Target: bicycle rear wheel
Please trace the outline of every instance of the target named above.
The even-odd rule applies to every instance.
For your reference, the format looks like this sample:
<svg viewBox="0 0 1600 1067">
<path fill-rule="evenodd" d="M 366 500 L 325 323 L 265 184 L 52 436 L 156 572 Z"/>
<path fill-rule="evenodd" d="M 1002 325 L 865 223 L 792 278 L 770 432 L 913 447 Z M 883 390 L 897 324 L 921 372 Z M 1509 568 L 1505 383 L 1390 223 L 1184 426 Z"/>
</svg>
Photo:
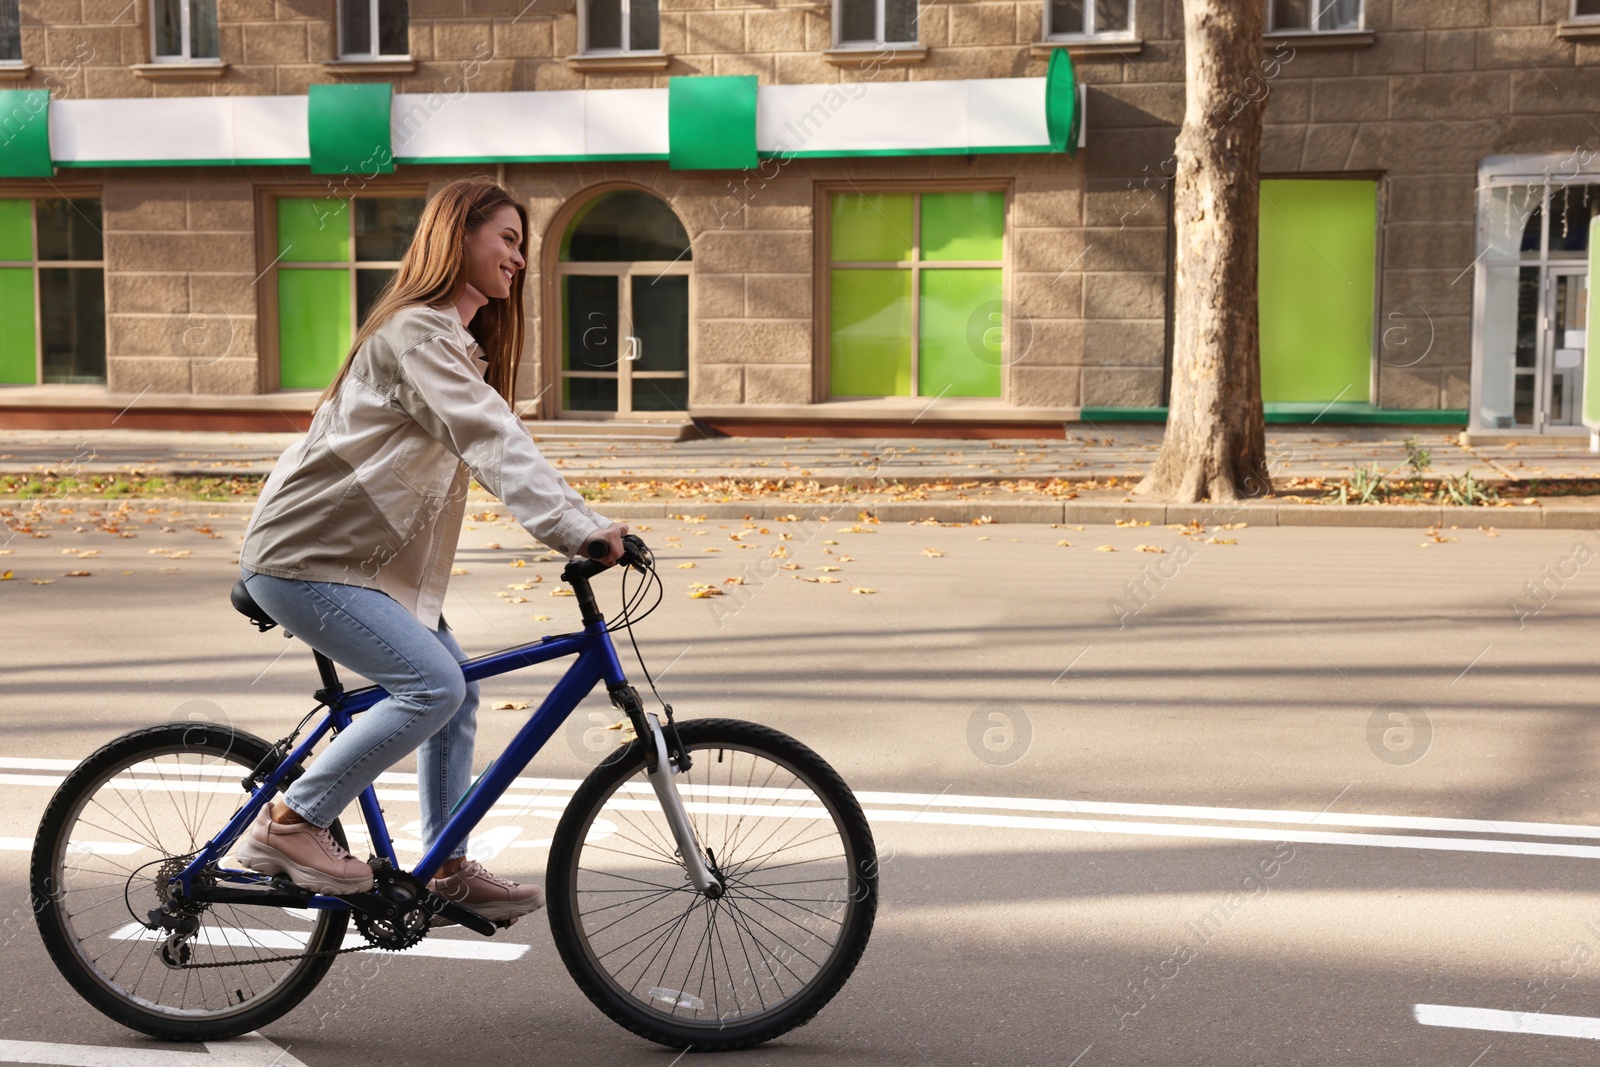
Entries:
<svg viewBox="0 0 1600 1067">
<path fill-rule="evenodd" d="M 212 724 L 174 723 L 126 734 L 92 754 L 69 775 L 48 805 L 31 855 L 32 902 L 45 946 L 60 972 L 87 1001 L 117 1022 L 152 1036 L 173 1040 L 215 1040 L 252 1031 L 286 1014 L 310 992 L 331 967 L 332 955 L 263 963 L 271 957 L 339 948 L 348 922 L 347 912 L 294 912 L 265 906 L 197 905 L 200 930 L 177 955 L 164 949 L 167 933 L 148 930 L 141 920 L 162 904 L 164 883 L 220 829 L 243 801 L 239 779 L 271 751 L 268 743 L 248 733 Z M 337 822 L 332 832 L 344 842 Z"/>
<path fill-rule="evenodd" d="M 837 774 L 809 748 L 773 729 L 747 722 L 707 719 L 679 723 L 679 733 L 694 765 L 676 783 L 703 849 L 725 880 L 725 894 L 714 901 L 696 891 L 678 857 L 676 844 L 646 775 L 644 747 L 637 740 L 594 770 L 577 791 L 554 833 L 547 876 L 549 920 L 562 959 L 585 994 L 613 1020 L 643 1037 L 672 1047 L 715 1050 L 753 1046 L 806 1023 L 835 995 L 853 971 L 870 937 L 877 903 L 877 864 L 872 834 L 855 798 Z"/>
</svg>

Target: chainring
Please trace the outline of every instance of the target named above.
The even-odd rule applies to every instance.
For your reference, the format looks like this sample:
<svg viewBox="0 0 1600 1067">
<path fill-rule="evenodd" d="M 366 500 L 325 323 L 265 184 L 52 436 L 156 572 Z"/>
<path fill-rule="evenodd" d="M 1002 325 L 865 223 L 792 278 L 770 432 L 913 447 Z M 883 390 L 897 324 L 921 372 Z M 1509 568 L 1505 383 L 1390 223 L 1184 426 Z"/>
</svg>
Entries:
<svg viewBox="0 0 1600 1067">
<path fill-rule="evenodd" d="M 422 941 L 429 931 L 429 915 L 423 908 L 417 907 L 401 913 L 393 919 L 375 917 L 359 911 L 354 913 L 354 922 L 358 930 L 373 947 L 394 951 L 402 951 L 410 948 Z"/>
<path fill-rule="evenodd" d="M 373 946 L 392 951 L 403 951 L 419 943 L 429 933 L 431 916 L 422 903 L 427 894 L 426 887 L 409 873 L 383 865 L 374 867 L 374 893 L 393 905 L 393 915 L 377 916 L 356 908 L 353 917 L 357 929 Z"/>
</svg>

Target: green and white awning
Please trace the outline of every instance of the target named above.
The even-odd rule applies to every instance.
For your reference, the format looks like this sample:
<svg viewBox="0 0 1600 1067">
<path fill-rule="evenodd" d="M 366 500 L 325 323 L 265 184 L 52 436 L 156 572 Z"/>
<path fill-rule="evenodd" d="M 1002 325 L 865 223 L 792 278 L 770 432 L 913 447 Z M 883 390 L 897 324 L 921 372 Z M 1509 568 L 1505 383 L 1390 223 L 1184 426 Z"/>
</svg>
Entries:
<svg viewBox="0 0 1600 1067">
<path fill-rule="evenodd" d="M 0 148 L 0 178 L 49 175 L 51 168 L 266 165 L 310 166 L 314 173 L 375 175 L 405 164 L 660 160 L 677 169 L 735 169 L 754 166 L 763 158 L 940 155 L 1074 151 L 1081 140 L 1081 107 L 1069 58 L 1058 49 L 1046 77 L 760 86 L 752 76 L 673 77 L 665 89 L 404 94 L 383 83 L 313 86 L 308 96 L 216 97 L 50 100 L 44 90 L 0 90 L 0 100 L 20 127 Z"/>
</svg>

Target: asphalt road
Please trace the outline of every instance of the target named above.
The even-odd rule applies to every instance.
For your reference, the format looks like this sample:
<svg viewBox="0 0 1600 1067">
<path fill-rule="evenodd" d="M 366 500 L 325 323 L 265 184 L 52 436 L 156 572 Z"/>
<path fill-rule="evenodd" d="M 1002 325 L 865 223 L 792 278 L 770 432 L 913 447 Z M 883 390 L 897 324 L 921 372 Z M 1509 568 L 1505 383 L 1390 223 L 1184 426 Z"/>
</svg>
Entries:
<svg viewBox="0 0 1600 1067">
<path fill-rule="evenodd" d="M 756 718 L 811 744 L 864 796 L 882 857 L 882 907 L 873 941 L 854 979 L 813 1023 L 765 1047 L 725 1057 L 736 1064 L 1131 1065 L 1593 1063 L 1600 1030 L 1600 804 L 1592 771 L 1600 755 L 1593 700 L 1600 537 L 1568 531 L 1237 529 L 958 527 L 646 520 L 667 589 L 662 608 L 639 628 L 640 647 L 680 715 Z M 48 963 L 27 910 L 25 849 L 62 767 L 119 733 L 163 720 L 213 717 L 276 738 L 308 708 L 316 679 L 301 645 L 257 632 L 227 606 L 240 521 L 146 514 L 110 532 L 83 509 L 0 543 L 0 755 L 1 1062 L 102 1063 L 81 1047 L 162 1050 L 82 1004 Z M 347 956 L 302 1007 L 262 1031 L 266 1044 L 171 1048 L 211 1062 L 350 1065 L 435 1062 L 672 1064 L 677 1054 L 632 1037 L 592 1009 L 565 973 L 538 916 L 494 939 L 528 947 L 516 960 Z M 474 654 L 571 627 L 574 602 L 549 595 L 560 569 L 508 522 L 479 516 L 465 534 L 446 616 Z M 535 701 L 556 672 L 545 667 L 486 685 L 478 765 L 510 738 L 523 715 L 492 704 Z M 590 711 L 610 720 L 605 700 L 593 697 L 527 773 L 577 779 L 593 760 Z M 505 850 L 491 865 L 510 877 L 538 877 L 541 851 Z M 724 589 L 723 597 L 690 598 L 694 581 Z"/>
</svg>

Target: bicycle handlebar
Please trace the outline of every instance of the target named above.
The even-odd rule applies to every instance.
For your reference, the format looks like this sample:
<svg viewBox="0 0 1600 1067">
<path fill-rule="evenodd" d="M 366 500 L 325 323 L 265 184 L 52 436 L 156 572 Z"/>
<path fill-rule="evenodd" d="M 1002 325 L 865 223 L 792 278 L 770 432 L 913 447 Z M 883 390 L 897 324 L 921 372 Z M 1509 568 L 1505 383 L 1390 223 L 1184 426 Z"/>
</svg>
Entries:
<svg viewBox="0 0 1600 1067">
<path fill-rule="evenodd" d="M 619 562 L 623 565 L 631 567 L 644 574 L 654 559 L 647 545 L 636 534 L 623 534 L 624 552 Z M 586 578 L 607 570 L 607 565 L 599 564 L 599 560 L 603 559 L 607 549 L 603 541 L 597 539 L 589 542 L 585 547 L 588 560 L 575 560 L 574 564 L 585 564 L 580 570 Z"/>
</svg>

